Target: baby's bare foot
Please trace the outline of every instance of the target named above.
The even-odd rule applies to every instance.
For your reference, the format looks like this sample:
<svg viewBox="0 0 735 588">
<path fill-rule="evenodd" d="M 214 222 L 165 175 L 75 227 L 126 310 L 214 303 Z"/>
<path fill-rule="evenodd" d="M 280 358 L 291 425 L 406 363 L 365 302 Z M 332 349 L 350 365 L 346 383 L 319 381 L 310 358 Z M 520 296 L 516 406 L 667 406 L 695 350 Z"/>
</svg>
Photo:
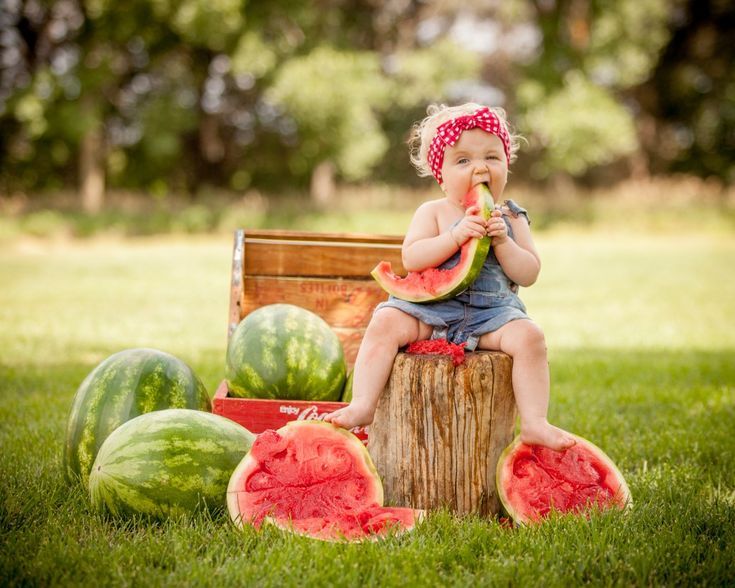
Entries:
<svg viewBox="0 0 735 588">
<path fill-rule="evenodd" d="M 521 424 L 521 441 L 528 445 L 541 445 L 557 451 L 562 451 L 576 444 L 576 440 L 572 435 L 565 431 L 548 423 L 546 420 L 536 423 Z"/>
<path fill-rule="evenodd" d="M 323 420 L 344 428 L 349 430 L 355 427 L 368 425 L 373 421 L 374 411 L 369 408 L 365 408 L 352 404 L 337 410 L 325 416 Z"/>
</svg>

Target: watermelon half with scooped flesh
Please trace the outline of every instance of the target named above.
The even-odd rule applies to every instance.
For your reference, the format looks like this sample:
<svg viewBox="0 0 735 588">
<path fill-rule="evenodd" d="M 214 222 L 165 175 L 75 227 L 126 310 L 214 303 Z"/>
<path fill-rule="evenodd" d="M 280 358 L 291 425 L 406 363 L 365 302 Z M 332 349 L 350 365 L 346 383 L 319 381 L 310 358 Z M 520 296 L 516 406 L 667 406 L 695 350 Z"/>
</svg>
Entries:
<svg viewBox="0 0 735 588">
<path fill-rule="evenodd" d="M 516 523 L 523 524 L 537 522 L 549 516 L 551 512 L 566 513 L 581 513 L 589 509 L 624 509 L 632 504 L 630 491 L 621 473 L 611 459 L 599 447 L 575 434 L 576 444 L 564 451 L 556 451 L 543 446 L 523 444 L 518 436 L 502 453 L 497 465 L 496 482 L 500 500 L 506 512 Z"/>
<path fill-rule="evenodd" d="M 227 491 L 227 503 L 230 516 L 237 526 L 249 524 L 259 528 L 263 522 L 274 524 L 284 530 L 326 541 L 358 541 L 376 538 L 393 531 L 400 532 L 412 529 L 423 513 L 412 508 L 383 506 L 383 488 L 374 465 L 362 442 L 350 432 L 328 423 L 317 421 L 292 421 L 278 430 L 266 430 L 258 436 L 251 449 L 232 474 Z"/>
<path fill-rule="evenodd" d="M 394 273 L 390 262 L 382 261 L 372 270 L 371 275 L 385 291 L 397 298 L 413 302 L 431 302 L 451 298 L 462 292 L 475 281 L 487 257 L 491 243 L 491 237 L 469 239 L 460 249 L 460 258 L 457 264 L 450 269 L 430 268 L 420 271 L 409 272 L 405 277 L 399 277 Z M 466 209 L 472 206 L 480 206 L 480 216 L 488 220 L 494 208 L 493 196 L 486 184 L 478 184 L 464 196 L 463 205 Z"/>
</svg>

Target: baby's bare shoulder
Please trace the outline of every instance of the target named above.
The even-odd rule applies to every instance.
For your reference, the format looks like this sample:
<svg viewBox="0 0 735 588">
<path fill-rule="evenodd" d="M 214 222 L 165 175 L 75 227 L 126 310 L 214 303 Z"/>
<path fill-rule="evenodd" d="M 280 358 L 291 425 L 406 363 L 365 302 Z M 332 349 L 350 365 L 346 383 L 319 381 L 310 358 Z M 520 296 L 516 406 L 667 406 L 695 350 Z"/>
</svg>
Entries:
<svg viewBox="0 0 735 588">
<path fill-rule="evenodd" d="M 437 210 L 443 209 L 446 204 L 446 200 L 444 198 L 435 199 L 423 202 L 418 208 L 417 211 L 420 210 L 436 211 Z"/>
<path fill-rule="evenodd" d="M 437 199 L 424 202 L 416 209 L 414 216 L 415 218 L 430 219 L 437 219 L 441 214 L 444 209 L 443 199 Z"/>
</svg>

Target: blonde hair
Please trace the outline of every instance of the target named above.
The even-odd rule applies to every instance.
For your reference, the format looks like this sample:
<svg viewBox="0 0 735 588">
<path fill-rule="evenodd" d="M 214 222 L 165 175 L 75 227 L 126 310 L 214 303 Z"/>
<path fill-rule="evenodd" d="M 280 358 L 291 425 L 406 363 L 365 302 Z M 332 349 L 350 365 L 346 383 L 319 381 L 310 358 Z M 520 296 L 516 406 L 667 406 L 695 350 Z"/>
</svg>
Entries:
<svg viewBox="0 0 735 588">
<path fill-rule="evenodd" d="M 443 104 L 439 105 L 433 104 L 427 108 L 427 116 L 419 122 L 413 125 L 408 143 L 411 162 L 417 170 L 419 176 L 424 177 L 433 175 L 428 163 L 428 154 L 431 143 L 439 126 L 444 123 L 457 117 L 474 113 L 484 106 L 474 103 L 467 103 L 451 107 Z M 490 109 L 506 127 L 510 140 L 510 157 L 509 164 L 516 159 L 519 146 L 520 135 L 513 133 L 508 122 L 505 110 L 499 107 L 490 107 Z"/>
</svg>

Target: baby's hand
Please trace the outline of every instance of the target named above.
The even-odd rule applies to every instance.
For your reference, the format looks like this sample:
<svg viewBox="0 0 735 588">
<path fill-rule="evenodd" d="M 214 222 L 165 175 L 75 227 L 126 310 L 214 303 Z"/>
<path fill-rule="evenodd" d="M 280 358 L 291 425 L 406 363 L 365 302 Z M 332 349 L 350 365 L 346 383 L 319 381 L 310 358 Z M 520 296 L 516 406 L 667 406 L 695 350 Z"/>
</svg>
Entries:
<svg viewBox="0 0 735 588">
<path fill-rule="evenodd" d="M 465 215 L 458 224 L 454 226 L 451 230 L 452 235 L 458 245 L 462 245 L 471 238 L 483 238 L 486 234 L 486 227 L 484 218 L 479 214 L 481 209 L 477 206 L 471 206 L 465 211 Z"/>
<path fill-rule="evenodd" d="M 493 239 L 492 244 L 495 246 L 499 245 L 507 241 L 508 237 L 508 231 L 506 223 L 500 210 L 496 209 L 492 213 L 491 217 L 487 222 L 487 234 Z"/>
</svg>

